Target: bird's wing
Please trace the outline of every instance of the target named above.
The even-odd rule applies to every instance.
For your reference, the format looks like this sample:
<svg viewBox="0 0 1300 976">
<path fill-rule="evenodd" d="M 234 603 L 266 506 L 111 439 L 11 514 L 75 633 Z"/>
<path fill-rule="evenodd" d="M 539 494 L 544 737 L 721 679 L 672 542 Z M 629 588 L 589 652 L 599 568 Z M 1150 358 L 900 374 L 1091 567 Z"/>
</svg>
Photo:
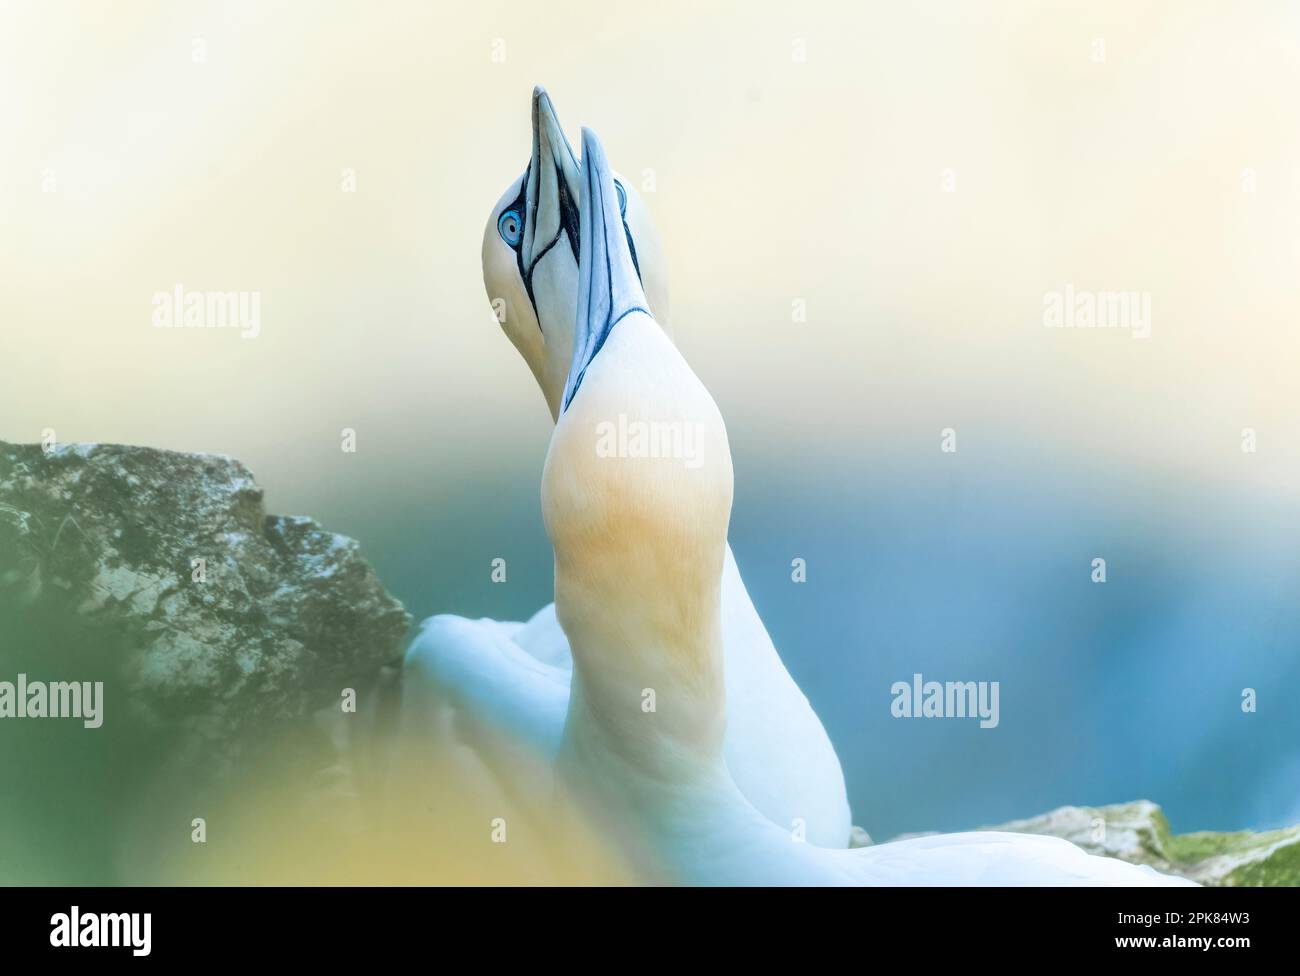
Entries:
<svg viewBox="0 0 1300 976">
<path fill-rule="evenodd" d="M 540 609 L 526 624 L 519 625 L 512 638 L 517 644 L 540 662 L 568 672 L 572 672 L 572 658 L 568 640 L 558 621 L 554 602 Z"/>
<path fill-rule="evenodd" d="M 1158 873 L 1152 868 L 1089 854 L 1064 839 L 1046 836 L 992 831 L 981 831 L 919 837 L 843 853 L 857 883 L 881 885 L 1006 886 L 1197 886 L 1187 879 Z"/>
<path fill-rule="evenodd" d="M 404 659 L 394 733 L 383 736 L 379 763 L 386 781 L 378 792 L 388 844 L 381 846 L 382 857 L 410 849 L 389 866 L 392 875 L 411 883 L 494 884 L 627 883 L 619 856 L 555 787 L 554 756 L 564 726 L 571 671 L 546 664 L 519 644 L 529 624 L 439 616 L 426 620 Z"/>
<path fill-rule="evenodd" d="M 402 676 L 401 731 L 405 737 L 419 737 L 425 714 L 442 705 L 455 711 L 454 733 L 464 745 L 498 749 L 504 744 L 529 749 L 545 758 L 553 758 L 559 746 L 568 703 L 571 674 L 568 669 L 552 666 L 523 648 L 517 639 L 531 626 L 440 615 L 427 619 L 405 657 Z"/>
<path fill-rule="evenodd" d="M 788 831 L 801 821 L 808 842 L 818 847 L 847 848 L 852 824 L 839 758 L 817 714 L 784 665 L 748 593 L 729 545 L 724 560 L 721 601 L 727 699 L 726 761 L 731 774 L 746 799 L 776 825 Z"/>
</svg>

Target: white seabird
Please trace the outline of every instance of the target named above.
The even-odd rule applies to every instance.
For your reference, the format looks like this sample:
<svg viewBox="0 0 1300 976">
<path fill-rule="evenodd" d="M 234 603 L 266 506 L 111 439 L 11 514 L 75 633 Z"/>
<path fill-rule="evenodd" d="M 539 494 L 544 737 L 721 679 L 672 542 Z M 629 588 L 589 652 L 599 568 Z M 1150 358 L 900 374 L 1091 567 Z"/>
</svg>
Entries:
<svg viewBox="0 0 1300 976">
<path fill-rule="evenodd" d="M 856 850 L 829 850 L 802 843 L 763 814 L 742 794 L 724 754 L 728 725 L 736 710 L 723 676 L 732 663 L 724 648 L 723 570 L 734 477 L 725 426 L 713 399 L 652 317 L 621 228 L 614 182 L 598 139 L 584 128 L 578 307 L 573 358 L 542 478 L 543 515 L 555 552 L 556 608 L 573 654 L 573 682 L 558 763 L 562 778 L 623 837 L 644 871 L 665 882 L 713 884 L 1076 885 L 1176 885 L 1192 883 L 1113 859 L 1096 857 L 1059 838 L 994 832 L 937 835 Z M 593 431 L 602 421 L 618 414 L 653 423 L 692 423 L 701 431 L 701 464 L 691 469 L 674 458 L 605 458 L 592 451 Z M 646 689 L 654 689 L 658 708 L 648 713 L 642 706 Z"/>
<path fill-rule="evenodd" d="M 783 664 L 745 588 L 729 545 L 720 571 L 727 702 L 731 712 L 724 747 L 730 774 L 750 803 L 773 822 L 819 846 L 844 848 L 848 845 L 851 823 L 842 770 L 824 727 Z M 560 416 L 573 356 L 578 287 L 580 164 L 563 134 L 548 95 L 538 87 L 532 103 L 532 155 L 526 171 L 503 195 L 489 217 L 482 248 L 485 285 L 502 327 L 531 368 L 554 418 Z M 454 727 L 467 744 L 485 753 L 504 744 L 527 744 L 551 759 L 557 754 L 569 702 L 572 668 L 569 646 L 551 604 L 525 624 L 440 615 L 428 619 L 407 653 L 403 673 L 403 725 L 409 735 L 418 735 L 434 699 L 456 711 Z M 618 229 L 648 308 L 661 321 L 667 316 L 668 292 L 661 247 L 644 203 L 631 185 L 613 175 Z"/>
</svg>

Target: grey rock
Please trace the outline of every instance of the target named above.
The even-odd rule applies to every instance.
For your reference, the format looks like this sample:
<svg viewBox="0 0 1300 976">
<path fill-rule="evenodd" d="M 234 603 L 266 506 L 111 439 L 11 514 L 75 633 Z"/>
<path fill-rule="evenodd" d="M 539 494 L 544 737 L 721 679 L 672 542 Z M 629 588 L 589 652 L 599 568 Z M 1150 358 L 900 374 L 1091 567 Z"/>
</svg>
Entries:
<svg viewBox="0 0 1300 976">
<path fill-rule="evenodd" d="M 79 647 L 69 649 L 59 666 L 103 673 L 122 694 L 111 717 L 173 732 L 213 756 L 227 758 L 251 737 L 271 726 L 307 720 L 313 711 L 339 702 L 342 689 L 363 683 L 401 656 L 411 620 L 399 602 L 386 592 L 354 540 L 326 531 L 310 518 L 266 515 L 262 491 L 242 463 L 224 456 L 98 444 L 63 445 L 45 453 L 40 446 L 0 444 L 0 668 L 33 663 L 18 644 L 76 621 Z M 51 676 L 84 679 L 89 673 Z"/>
<path fill-rule="evenodd" d="M 1300 825 L 1271 831 L 1205 832 L 1173 834 L 1160 807 L 1147 799 L 1134 802 L 1097 807 L 1064 806 L 1038 816 L 980 829 L 1047 835 L 1064 838 L 1092 854 L 1117 858 L 1131 863 L 1148 865 L 1164 873 L 1179 875 L 1208 886 L 1300 886 Z"/>
<path fill-rule="evenodd" d="M 1090 853 L 1114 857 L 1137 864 L 1147 864 L 1163 872 L 1180 875 L 1208 886 L 1300 886 L 1300 825 L 1273 831 L 1203 832 L 1173 834 L 1160 807 L 1151 801 L 1142 801 L 1098 807 L 1062 807 L 1031 819 L 1010 822 L 991 829 L 1044 834 L 1066 838 Z"/>
</svg>

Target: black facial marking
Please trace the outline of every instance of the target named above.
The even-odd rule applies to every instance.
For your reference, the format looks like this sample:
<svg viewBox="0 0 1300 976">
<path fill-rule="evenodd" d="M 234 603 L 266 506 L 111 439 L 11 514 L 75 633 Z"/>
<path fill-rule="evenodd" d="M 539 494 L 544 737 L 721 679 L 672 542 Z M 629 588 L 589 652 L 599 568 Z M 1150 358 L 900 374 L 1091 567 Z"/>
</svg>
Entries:
<svg viewBox="0 0 1300 976">
<path fill-rule="evenodd" d="M 540 328 L 540 314 L 537 309 L 532 280 L 532 273 L 545 255 L 558 242 L 561 232 L 567 237 L 575 263 L 579 260 L 580 237 L 578 201 L 571 195 L 561 167 L 556 163 L 556 184 L 558 188 L 560 227 L 554 238 L 539 250 L 535 250 L 532 267 L 525 269 L 522 251 L 522 242 L 529 222 L 535 223 L 538 201 L 528 201 L 527 195 L 531 166 L 531 160 L 525 170 L 518 197 L 505 209 L 512 209 L 521 214 L 524 225 L 520 230 L 520 243 L 514 247 L 518 269 Z M 624 218 L 623 225 L 634 267 L 639 281 L 641 276 L 635 244 L 629 226 Z"/>
<path fill-rule="evenodd" d="M 533 272 L 547 252 L 558 243 L 561 233 L 567 236 L 575 261 L 578 260 L 579 235 L 578 226 L 579 214 L 577 203 L 569 193 L 562 169 L 557 163 L 555 168 L 558 191 L 560 226 L 554 238 L 539 249 L 535 249 L 531 268 L 525 268 L 522 252 L 523 228 L 520 237 L 520 245 L 515 248 L 518 268 L 540 329 L 540 314 L 537 309 L 532 280 Z M 527 195 L 531 166 L 531 161 L 525 171 L 519 195 L 510 207 L 525 215 L 525 224 L 530 221 L 535 224 L 539 200 L 527 201 Z"/>
<path fill-rule="evenodd" d="M 624 219 L 623 225 L 632 260 L 639 280 L 644 287 L 644 282 L 642 281 L 636 249 L 630 229 Z"/>
<path fill-rule="evenodd" d="M 535 304 L 530 277 L 523 265 L 522 244 L 529 220 L 529 212 L 526 207 L 527 201 L 527 189 L 531 165 L 531 160 L 525 170 L 519 194 L 507 209 L 513 209 L 520 214 L 523 224 L 520 229 L 519 244 L 512 246 L 516 253 L 517 265 L 527 293 L 531 303 Z"/>
<path fill-rule="evenodd" d="M 579 211 L 578 202 L 569 193 L 566 181 L 563 177 L 563 173 L 557 163 L 557 185 L 559 189 L 559 198 L 561 225 L 569 240 L 575 263 L 579 258 Z"/>
</svg>

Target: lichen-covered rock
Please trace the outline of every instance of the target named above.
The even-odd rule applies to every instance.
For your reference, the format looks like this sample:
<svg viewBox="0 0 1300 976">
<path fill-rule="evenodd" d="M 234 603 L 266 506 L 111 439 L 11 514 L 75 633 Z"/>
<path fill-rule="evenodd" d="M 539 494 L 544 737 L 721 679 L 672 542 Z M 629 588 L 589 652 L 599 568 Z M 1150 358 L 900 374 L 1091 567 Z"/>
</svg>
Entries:
<svg viewBox="0 0 1300 976">
<path fill-rule="evenodd" d="M 120 683 L 125 701 L 108 703 L 119 722 L 124 712 L 145 727 L 194 733 L 200 741 L 237 743 L 244 734 L 276 724 L 301 720 L 400 656 L 411 621 L 401 605 L 385 591 L 353 540 L 327 532 L 309 518 L 265 515 L 262 492 L 244 465 L 228 457 L 113 445 L 66 445 L 51 450 L 0 443 L 0 666 L 12 667 L 22 656 L 21 639 L 76 620 L 79 646 L 61 665 L 108 672 Z"/>
<path fill-rule="evenodd" d="M 1300 886 L 1300 826 L 1265 832 L 1202 832 L 1174 835 L 1159 806 L 1146 800 L 1097 808 L 1065 806 L 1033 818 L 1010 822 L 989 829 L 1051 835 L 1067 839 L 1088 852 L 1151 866 L 1162 872 L 1177 874 L 1209 886 Z"/>
</svg>

